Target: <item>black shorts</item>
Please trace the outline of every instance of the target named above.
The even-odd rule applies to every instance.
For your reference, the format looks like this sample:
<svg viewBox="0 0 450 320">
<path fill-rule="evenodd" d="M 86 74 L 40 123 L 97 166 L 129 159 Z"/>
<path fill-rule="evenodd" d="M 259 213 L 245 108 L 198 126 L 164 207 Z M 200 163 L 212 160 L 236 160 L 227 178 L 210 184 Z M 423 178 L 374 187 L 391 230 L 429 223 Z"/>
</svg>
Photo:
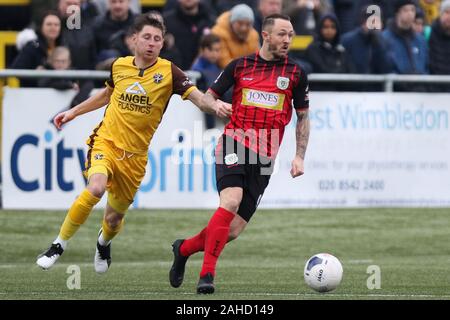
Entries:
<svg viewBox="0 0 450 320">
<path fill-rule="evenodd" d="M 239 187 L 243 189 L 243 197 L 237 213 L 248 223 L 257 208 L 270 179 L 273 169 L 274 161 L 258 155 L 233 139 L 224 135 L 219 141 L 219 144 L 216 149 L 216 166 L 215 164 L 217 189 L 219 193 L 226 188 L 233 187 Z"/>
</svg>

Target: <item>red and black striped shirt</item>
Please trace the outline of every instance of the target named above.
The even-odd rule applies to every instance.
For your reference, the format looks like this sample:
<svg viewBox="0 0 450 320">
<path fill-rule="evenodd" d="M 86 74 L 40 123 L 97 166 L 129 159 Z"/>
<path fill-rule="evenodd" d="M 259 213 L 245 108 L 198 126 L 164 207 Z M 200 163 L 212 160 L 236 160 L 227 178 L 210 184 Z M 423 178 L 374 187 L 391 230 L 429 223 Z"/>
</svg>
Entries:
<svg viewBox="0 0 450 320">
<path fill-rule="evenodd" d="M 290 122 L 292 115 L 292 108 L 299 109 L 309 109 L 308 82 L 306 74 L 297 63 L 287 57 L 281 60 L 269 61 L 262 59 L 260 55 L 256 53 L 232 61 L 219 76 L 213 84 L 210 89 L 218 97 L 222 96 L 230 87 L 234 85 L 232 100 L 232 114 L 229 122 L 225 128 L 225 134 L 232 137 L 246 147 L 266 157 L 275 158 L 283 137 L 285 126 Z"/>
</svg>

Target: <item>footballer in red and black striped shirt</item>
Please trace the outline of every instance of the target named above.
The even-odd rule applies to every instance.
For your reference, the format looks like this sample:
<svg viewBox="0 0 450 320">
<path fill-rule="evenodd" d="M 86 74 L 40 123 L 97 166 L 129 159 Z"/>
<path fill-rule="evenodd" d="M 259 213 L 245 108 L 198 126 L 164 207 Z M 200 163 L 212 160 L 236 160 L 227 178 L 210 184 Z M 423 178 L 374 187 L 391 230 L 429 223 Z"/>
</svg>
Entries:
<svg viewBox="0 0 450 320">
<path fill-rule="evenodd" d="M 258 51 L 257 53 L 234 60 L 229 64 L 209 89 L 209 93 L 218 98 L 222 96 L 230 87 L 234 85 L 232 101 L 232 114 L 229 122 L 226 126 L 224 134 L 242 144 L 246 147 L 263 156 L 271 158 L 275 158 L 284 133 L 285 126 L 290 122 L 293 110 L 305 110 L 309 108 L 307 76 L 297 63 L 285 56 L 281 56 L 275 60 L 265 60 Z"/>
<path fill-rule="evenodd" d="M 205 96 L 215 108 L 219 116 L 229 115 L 230 119 L 216 149 L 216 172 L 217 186 L 220 197 L 220 205 L 205 228 L 192 238 L 176 240 L 173 245 L 174 262 L 170 272 L 170 282 L 173 287 L 179 287 L 183 280 L 185 264 L 189 256 L 200 251 L 204 251 L 204 260 L 197 288 L 197 293 L 213 293 L 215 272 L 217 260 L 226 243 L 234 239 L 243 231 L 256 209 L 269 181 L 276 155 L 284 133 L 285 127 L 290 121 L 294 109 L 298 118 L 296 129 L 296 151 L 291 170 L 292 177 L 302 176 L 304 169 L 303 161 L 309 137 L 308 98 L 308 83 L 306 75 L 299 65 L 288 58 L 288 50 L 294 35 L 292 24 L 287 16 L 276 14 L 265 18 L 262 29 L 263 44 L 259 52 L 233 61 L 225 69 L 208 91 Z M 217 99 L 223 94 L 234 84 L 232 107 Z"/>
</svg>

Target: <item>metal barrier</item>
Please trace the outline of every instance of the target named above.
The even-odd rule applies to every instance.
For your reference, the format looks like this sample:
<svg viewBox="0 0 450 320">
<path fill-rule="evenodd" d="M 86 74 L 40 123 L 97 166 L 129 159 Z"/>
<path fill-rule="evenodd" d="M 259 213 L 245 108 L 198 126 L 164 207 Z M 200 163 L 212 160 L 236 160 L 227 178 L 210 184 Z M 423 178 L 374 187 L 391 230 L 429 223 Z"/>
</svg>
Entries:
<svg viewBox="0 0 450 320">
<path fill-rule="evenodd" d="M 448 83 L 450 86 L 450 75 L 404 75 L 394 74 L 374 75 L 352 74 L 312 74 L 307 77 L 310 82 L 345 82 L 349 83 L 353 82 L 380 83 L 384 83 L 384 92 L 392 92 L 395 83 L 430 83 L 437 84 Z"/>
<path fill-rule="evenodd" d="M 310 82 L 344 82 L 349 83 L 353 82 L 358 83 L 383 83 L 385 92 L 392 92 L 395 83 L 432 83 L 437 84 L 448 83 L 450 86 L 450 75 L 401 75 L 395 74 L 373 75 L 351 74 L 310 74 L 308 78 Z M 60 78 L 83 79 L 88 79 L 103 80 L 109 77 L 109 71 L 79 70 L 30 70 L 8 69 L 4 69 L 0 71 L 0 79 L 13 77 L 26 78 Z M 200 77 L 200 73 L 192 70 L 187 70 L 186 73 L 195 83 Z"/>
<path fill-rule="evenodd" d="M 39 78 L 73 79 L 84 79 L 103 80 L 107 79 L 110 75 L 110 71 L 84 70 L 38 70 L 16 69 L 0 69 L 0 79 L 5 78 L 13 77 L 34 79 Z M 184 72 L 190 77 L 190 79 L 194 82 L 201 77 L 200 73 L 196 71 L 189 70 Z"/>
</svg>

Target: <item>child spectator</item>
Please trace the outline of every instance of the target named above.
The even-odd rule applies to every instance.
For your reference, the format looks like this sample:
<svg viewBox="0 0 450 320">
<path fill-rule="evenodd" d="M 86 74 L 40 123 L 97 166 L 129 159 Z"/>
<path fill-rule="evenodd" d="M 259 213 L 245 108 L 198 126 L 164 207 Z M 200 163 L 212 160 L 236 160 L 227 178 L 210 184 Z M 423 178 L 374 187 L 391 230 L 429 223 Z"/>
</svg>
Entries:
<svg viewBox="0 0 450 320">
<path fill-rule="evenodd" d="M 94 82 L 90 80 L 80 82 L 80 84 L 75 81 L 68 79 L 47 78 L 43 78 L 38 81 L 38 86 L 40 87 L 53 88 L 59 90 L 66 90 L 73 89 L 78 92 L 69 104 L 68 108 L 71 108 L 80 103 L 88 98 L 91 91 L 94 87 Z M 48 61 L 44 66 L 45 69 L 50 70 L 70 70 L 71 66 L 71 60 L 70 51 L 67 47 L 59 46 L 54 49 L 49 57 Z M 53 116 L 50 120 L 51 123 L 53 123 Z"/>
<path fill-rule="evenodd" d="M 201 78 L 197 80 L 197 86 L 200 90 L 205 91 L 209 88 L 216 78 L 218 77 L 222 70 L 218 65 L 218 61 L 220 56 L 221 44 L 221 39 L 217 35 L 213 34 L 209 34 L 202 37 L 200 41 L 200 53 L 199 57 L 195 60 L 191 68 L 192 70 L 197 71 L 201 73 Z M 215 116 L 205 113 L 206 128 L 210 129 L 215 127 Z"/>
<path fill-rule="evenodd" d="M 44 64 L 44 68 L 48 70 L 69 70 L 71 65 L 70 51 L 67 47 L 59 46 L 54 49 L 48 59 L 48 63 Z M 63 90 L 72 89 L 79 90 L 77 83 L 68 79 L 47 78 L 43 78 L 38 81 L 38 87 L 44 87 L 53 88 L 59 90 Z"/>
</svg>

